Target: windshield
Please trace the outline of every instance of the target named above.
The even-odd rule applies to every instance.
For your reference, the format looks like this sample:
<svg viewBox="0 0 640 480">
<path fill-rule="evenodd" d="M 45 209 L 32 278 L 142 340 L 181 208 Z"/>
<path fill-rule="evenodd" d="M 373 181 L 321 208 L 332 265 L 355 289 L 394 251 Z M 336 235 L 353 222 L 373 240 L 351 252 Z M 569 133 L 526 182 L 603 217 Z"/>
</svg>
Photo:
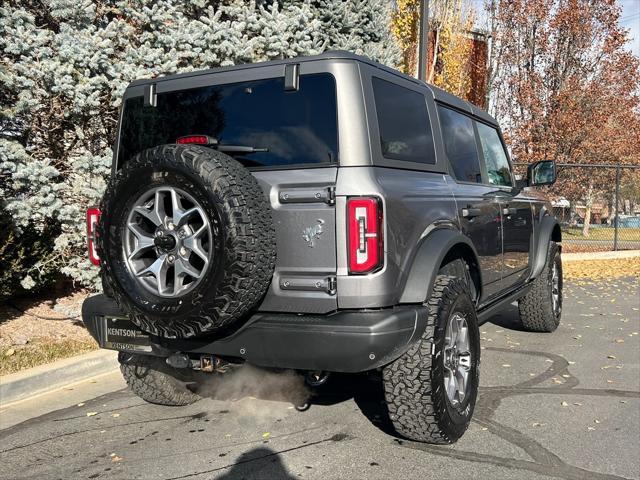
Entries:
<svg viewBox="0 0 640 480">
<path fill-rule="evenodd" d="M 158 145 L 174 143 L 178 137 L 192 135 L 207 135 L 217 140 L 220 145 L 238 145 L 254 147 L 263 151 L 234 154 L 237 159 L 247 166 L 262 167 L 332 163 L 336 161 L 338 144 L 337 133 L 335 82 L 331 74 L 300 75 L 299 89 L 295 91 L 284 91 L 284 77 L 207 87 L 157 94 L 157 107 L 144 107 L 142 97 L 135 97 L 125 101 L 122 121 L 118 164 L 143 150 Z"/>
</svg>

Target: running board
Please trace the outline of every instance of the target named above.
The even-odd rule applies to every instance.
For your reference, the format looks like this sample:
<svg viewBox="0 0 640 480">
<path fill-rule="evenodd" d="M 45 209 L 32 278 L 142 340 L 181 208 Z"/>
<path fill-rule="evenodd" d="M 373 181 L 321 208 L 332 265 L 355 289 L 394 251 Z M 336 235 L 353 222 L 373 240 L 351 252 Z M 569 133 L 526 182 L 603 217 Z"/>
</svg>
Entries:
<svg viewBox="0 0 640 480">
<path fill-rule="evenodd" d="M 483 307 L 478 310 L 477 315 L 479 326 L 486 322 L 497 313 L 504 309 L 510 304 L 528 293 L 532 287 L 532 283 L 528 283 L 494 302 Z"/>
</svg>

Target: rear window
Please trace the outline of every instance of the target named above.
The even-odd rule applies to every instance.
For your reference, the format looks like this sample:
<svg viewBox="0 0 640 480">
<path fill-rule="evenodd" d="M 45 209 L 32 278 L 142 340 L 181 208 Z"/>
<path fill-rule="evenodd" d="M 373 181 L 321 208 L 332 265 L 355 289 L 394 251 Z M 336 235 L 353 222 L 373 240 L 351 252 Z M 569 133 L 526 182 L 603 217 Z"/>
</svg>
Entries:
<svg viewBox="0 0 640 480">
<path fill-rule="evenodd" d="M 207 87 L 157 94 L 157 107 L 144 107 L 142 97 L 131 98 L 125 102 L 121 130 L 119 157 L 119 164 L 141 151 L 154 146 L 173 143 L 181 136 L 194 135 L 207 135 L 216 139 L 223 145 L 240 145 L 269 150 L 234 157 L 249 167 L 262 167 L 315 164 L 327 164 L 337 161 L 338 145 L 337 131 L 335 81 L 330 74 L 300 75 L 298 91 L 284 91 L 284 77 Z"/>
<path fill-rule="evenodd" d="M 432 134 L 425 99 L 422 94 L 375 77 L 372 80 L 383 157 L 397 160 L 431 164 L 435 164 L 435 158 Z"/>
</svg>

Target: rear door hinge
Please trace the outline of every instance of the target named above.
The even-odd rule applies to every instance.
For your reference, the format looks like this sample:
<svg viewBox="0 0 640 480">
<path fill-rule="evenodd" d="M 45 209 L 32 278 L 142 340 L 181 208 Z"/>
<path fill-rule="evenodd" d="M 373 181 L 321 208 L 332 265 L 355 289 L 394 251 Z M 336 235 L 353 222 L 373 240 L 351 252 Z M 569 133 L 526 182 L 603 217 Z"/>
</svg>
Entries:
<svg viewBox="0 0 640 480">
<path fill-rule="evenodd" d="M 327 188 L 328 194 L 326 203 L 330 205 L 334 205 L 335 203 L 335 190 L 336 190 L 335 186 L 331 186 Z"/>
<path fill-rule="evenodd" d="M 317 291 L 324 292 L 330 295 L 335 295 L 337 291 L 337 279 L 335 276 L 331 276 L 320 279 L 319 278 L 299 277 L 289 277 L 280 279 L 280 288 L 283 290 L 312 291 Z"/>
<path fill-rule="evenodd" d="M 325 203 L 329 205 L 335 205 L 335 186 L 331 186 L 326 188 L 298 188 L 284 189 L 280 191 L 278 196 L 280 203 L 284 204 L 295 203 Z"/>
</svg>

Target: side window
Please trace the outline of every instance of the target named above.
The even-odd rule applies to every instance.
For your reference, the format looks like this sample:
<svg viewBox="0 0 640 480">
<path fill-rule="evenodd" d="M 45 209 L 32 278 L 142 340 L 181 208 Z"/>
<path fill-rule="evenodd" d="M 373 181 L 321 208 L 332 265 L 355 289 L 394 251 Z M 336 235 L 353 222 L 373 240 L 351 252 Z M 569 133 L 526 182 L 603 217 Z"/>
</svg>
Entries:
<svg viewBox="0 0 640 480">
<path fill-rule="evenodd" d="M 422 94 L 375 77 L 373 77 L 372 82 L 383 156 L 391 159 L 429 164 L 435 164 L 435 157 L 432 134 L 425 98 Z"/>
<path fill-rule="evenodd" d="M 471 118 L 443 106 L 438 106 L 439 115 L 446 154 L 451 164 L 454 175 L 459 181 L 482 183 L 482 178 L 476 142 Z"/>
<path fill-rule="evenodd" d="M 502 143 L 496 129 L 482 123 L 476 122 L 481 143 L 486 166 L 489 184 L 503 186 L 512 186 L 512 180 L 510 166 Z"/>
</svg>

